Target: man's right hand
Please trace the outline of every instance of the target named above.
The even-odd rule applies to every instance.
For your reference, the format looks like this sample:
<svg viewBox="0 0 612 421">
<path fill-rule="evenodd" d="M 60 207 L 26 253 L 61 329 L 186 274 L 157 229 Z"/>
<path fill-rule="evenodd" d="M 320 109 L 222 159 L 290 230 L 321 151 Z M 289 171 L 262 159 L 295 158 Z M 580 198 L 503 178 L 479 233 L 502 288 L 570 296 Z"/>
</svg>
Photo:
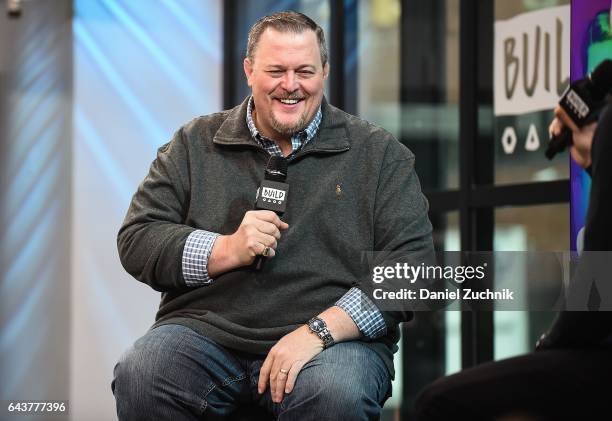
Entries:
<svg viewBox="0 0 612 421">
<path fill-rule="evenodd" d="M 280 231 L 288 229 L 289 225 L 281 220 L 276 213 L 266 210 L 247 211 L 239 227 L 233 234 L 219 236 L 215 242 L 208 261 L 208 273 L 212 278 L 235 268 L 252 264 L 257 256 L 262 254 L 266 247 L 270 247 L 268 258 L 274 257 L 277 243 L 281 236 Z"/>
</svg>

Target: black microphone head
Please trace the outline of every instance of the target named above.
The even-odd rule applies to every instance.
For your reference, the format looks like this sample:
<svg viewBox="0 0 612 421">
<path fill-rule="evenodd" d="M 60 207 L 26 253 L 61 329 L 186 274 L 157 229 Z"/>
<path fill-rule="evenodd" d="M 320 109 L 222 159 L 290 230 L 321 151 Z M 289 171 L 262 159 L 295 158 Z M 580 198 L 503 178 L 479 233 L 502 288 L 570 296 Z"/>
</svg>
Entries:
<svg viewBox="0 0 612 421">
<path fill-rule="evenodd" d="M 280 156 L 272 155 L 269 159 L 266 167 L 265 174 L 265 179 L 274 181 L 283 182 L 286 180 L 287 174 L 288 164 L 286 158 Z"/>
<path fill-rule="evenodd" d="M 612 60 L 606 59 L 599 64 L 593 71 L 590 76 L 591 82 L 592 82 L 595 93 L 601 98 L 612 92 Z"/>
<path fill-rule="evenodd" d="M 596 121 L 599 113 L 605 104 L 605 99 L 608 94 L 612 93 L 612 60 L 608 59 L 601 62 L 593 71 L 589 76 L 574 82 L 570 85 L 559 102 L 559 104 L 578 127 L 582 127 L 590 121 Z"/>
</svg>

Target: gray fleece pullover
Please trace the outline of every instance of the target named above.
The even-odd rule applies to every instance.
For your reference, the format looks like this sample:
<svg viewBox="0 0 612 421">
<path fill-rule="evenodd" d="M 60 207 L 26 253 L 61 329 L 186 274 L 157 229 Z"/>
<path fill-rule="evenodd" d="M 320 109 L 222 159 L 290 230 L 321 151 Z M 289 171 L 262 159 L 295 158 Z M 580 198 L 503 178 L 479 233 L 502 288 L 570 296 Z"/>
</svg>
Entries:
<svg viewBox="0 0 612 421">
<path fill-rule="evenodd" d="M 303 148 L 289 158 L 287 181 L 290 187 L 286 211 L 282 219 L 290 225 L 278 243 L 277 254 L 259 273 L 245 266 L 218 276 L 211 285 L 194 288 L 185 286 L 182 270 L 182 254 L 186 239 L 193 230 L 202 229 L 229 235 L 237 229 L 246 211 L 253 209 L 255 193 L 263 177 L 268 155 L 251 135 L 246 124 L 246 101 L 231 110 L 196 118 L 178 130 L 170 142 L 160 148 L 148 174 L 134 196 L 118 236 L 118 248 L 122 264 L 131 275 L 162 293 L 156 324 L 179 323 L 187 326 L 228 348 L 263 355 L 283 336 L 332 305 L 354 285 L 368 292 L 367 270 L 360 255 L 365 251 L 393 250 L 412 257 L 416 265 L 432 255 L 431 225 L 427 215 L 428 207 L 414 169 L 414 155 L 386 131 L 337 109 L 323 100 L 321 125 L 318 134 Z M 365 343 L 377 352 L 394 376 L 392 357 L 399 337 L 398 323 L 411 319 L 412 313 L 382 311 L 388 335 Z"/>
</svg>

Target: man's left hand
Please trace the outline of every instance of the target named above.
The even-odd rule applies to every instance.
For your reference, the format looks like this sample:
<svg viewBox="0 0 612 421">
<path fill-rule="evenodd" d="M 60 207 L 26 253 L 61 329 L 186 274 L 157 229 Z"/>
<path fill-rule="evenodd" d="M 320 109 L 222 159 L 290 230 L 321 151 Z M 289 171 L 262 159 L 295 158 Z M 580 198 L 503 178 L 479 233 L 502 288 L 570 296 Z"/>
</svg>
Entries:
<svg viewBox="0 0 612 421">
<path fill-rule="evenodd" d="M 277 403 L 281 402 L 285 393 L 291 393 L 294 387 L 296 379 L 303 366 L 323 350 L 323 344 L 321 339 L 315 334 L 311 332 L 308 327 L 304 325 L 283 337 L 272 347 L 265 360 L 261 368 L 258 385 L 258 393 L 263 394 L 269 382 L 273 402 Z"/>
</svg>

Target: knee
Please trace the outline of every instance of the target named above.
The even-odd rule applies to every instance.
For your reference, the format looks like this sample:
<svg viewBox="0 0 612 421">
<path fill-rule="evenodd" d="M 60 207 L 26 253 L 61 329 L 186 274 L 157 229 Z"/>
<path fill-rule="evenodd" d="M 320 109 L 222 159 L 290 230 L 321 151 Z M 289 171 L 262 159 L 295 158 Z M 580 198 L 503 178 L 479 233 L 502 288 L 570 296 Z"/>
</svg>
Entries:
<svg viewBox="0 0 612 421">
<path fill-rule="evenodd" d="M 373 417 L 365 415 L 373 412 L 377 414 L 382 409 L 375 396 L 368 392 L 366 385 L 362 383 L 356 384 L 349 384 L 339 381 L 337 381 L 328 385 L 325 391 L 325 399 L 332 402 L 332 407 L 337 413 L 342 414 L 348 419 L 354 420 L 369 419 Z"/>
<path fill-rule="evenodd" d="M 152 403 L 147 401 L 151 398 L 151 391 L 155 384 L 154 380 L 155 374 L 155 367 L 150 361 L 142 350 L 132 347 L 122 355 L 115 367 L 113 373 L 113 380 L 111 386 L 117 405 L 117 411 L 119 415 L 132 414 L 139 414 L 143 408 L 145 408 Z M 119 419 L 131 419 L 130 417 L 120 416 Z"/>
<path fill-rule="evenodd" d="M 179 330 L 174 326 L 163 326 L 148 332 L 135 342 L 120 358 L 114 369 L 113 376 L 112 389 L 116 399 L 144 400 L 144 396 L 154 393 L 156 388 L 160 387 L 171 372 L 172 367 L 175 362 L 177 351 L 183 340 Z"/>
<path fill-rule="evenodd" d="M 319 354 L 304 367 L 297 377 L 294 390 L 286 396 L 281 405 L 284 411 L 280 419 L 306 419 L 329 420 L 347 419 L 356 420 L 373 420 L 379 418 L 383 403 L 389 391 L 390 385 L 389 372 L 381 359 L 369 348 L 359 342 L 343 342 Z"/>
<path fill-rule="evenodd" d="M 294 417 L 295 414 L 305 413 L 318 415 L 316 419 L 321 420 L 336 420 L 340 419 L 361 420 L 369 420 L 378 419 L 382 408 L 381 401 L 387 391 L 378 392 L 372 383 L 365 378 L 354 379 L 350 381 L 346 378 L 351 376 L 342 377 L 333 375 L 313 381 L 303 381 L 301 385 L 296 384 L 296 387 L 288 399 L 283 402 L 285 409 L 289 411 L 286 415 L 292 415 L 286 419 L 297 419 L 302 417 Z"/>
<path fill-rule="evenodd" d="M 117 394 L 119 392 L 134 390 L 133 386 L 138 385 L 145 386 L 150 376 L 146 374 L 150 372 L 155 367 L 150 367 L 144 354 L 143 350 L 139 350 L 132 346 L 131 348 L 124 352 L 115 366 L 113 372 L 113 381 L 112 385 L 113 393 Z"/>
<path fill-rule="evenodd" d="M 176 355 L 174 345 L 179 342 L 180 338 L 174 337 L 168 332 L 162 330 L 141 338 L 121 356 L 114 369 L 113 375 L 112 388 L 115 398 L 118 417 L 121 420 L 165 419 L 166 405 L 176 391 L 172 386 L 176 386 L 175 377 L 173 373 L 174 362 L 172 357 Z"/>
</svg>

